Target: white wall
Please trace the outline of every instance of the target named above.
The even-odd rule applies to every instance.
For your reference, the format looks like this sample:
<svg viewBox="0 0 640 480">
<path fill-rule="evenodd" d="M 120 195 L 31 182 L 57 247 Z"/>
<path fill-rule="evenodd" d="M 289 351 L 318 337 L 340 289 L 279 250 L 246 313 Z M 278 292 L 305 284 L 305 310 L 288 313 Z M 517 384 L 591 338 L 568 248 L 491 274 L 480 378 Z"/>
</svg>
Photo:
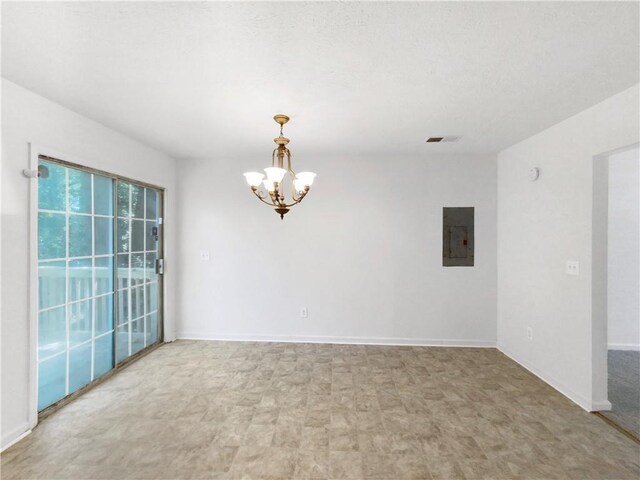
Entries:
<svg viewBox="0 0 640 480">
<path fill-rule="evenodd" d="M 2 345 L 1 413 L 2 447 L 29 429 L 30 407 L 29 285 L 29 193 L 31 180 L 22 176 L 22 170 L 29 167 L 29 142 L 69 155 L 68 160 L 81 160 L 85 165 L 166 187 L 166 242 L 167 272 L 165 284 L 166 314 L 166 337 L 170 339 L 174 336 L 174 291 L 175 205 L 175 165 L 172 159 L 125 136 L 70 111 L 12 83 L 2 79 L 2 307 Z"/>
<path fill-rule="evenodd" d="M 294 141 L 291 145 L 296 170 L 315 170 L 319 175 L 306 200 L 287 214 L 283 221 L 268 207 L 258 202 L 246 185 L 242 172 L 264 168 L 270 160 L 269 139 L 265 139 L 265 156 L 257 159 L 194 161 L 181 171 L 179 183 L 180 199 L 180 258 L 178 338 L 266 339 L 335 342 L 496 345 L 496 156 L 452 156 L 409 158 L 344 158 L 329 150 L 325 158 L 311 159 L 298 155 Z M 442 206 L 476 206 L 476 267 L 442 267 Z M 211 261 L 200 260 L 200 251 L 210 251 Z M 308 319 L 300 318 L 299 309 L 308 307 Z"/>
<path fill-rule="evenodd" d="M 498 345 L 501 350 L 540 376 L 586 409 L 606 407 L 606 316 L 594 315 L 592 289 L 599 277 L 592 277 L 592 204 L 594 193 L 593 159 L 596 155 L 635 143 L 639 140 L 639 98 L 637 85 L 499 153 L 498 158 Z M 580 276 L 571 276 L 564 273 L 566 260 L 580 261 Z M 527 171 L 532 167 L 540 167 L 542 174 L 537 182 L 527 181 Z M 533 340 L 527 339 L 527 327 L 533 328 Z"/>
<path fill-rule="evenodd" d="M 640 150 L 638 146 L 609 156 L 608 191 L 609 195 L 608 208 L 608 299 L 607 305 L 608 315 L 608 343 L 610 349 L 627 349 L 640 350 Z"/>
</svg>

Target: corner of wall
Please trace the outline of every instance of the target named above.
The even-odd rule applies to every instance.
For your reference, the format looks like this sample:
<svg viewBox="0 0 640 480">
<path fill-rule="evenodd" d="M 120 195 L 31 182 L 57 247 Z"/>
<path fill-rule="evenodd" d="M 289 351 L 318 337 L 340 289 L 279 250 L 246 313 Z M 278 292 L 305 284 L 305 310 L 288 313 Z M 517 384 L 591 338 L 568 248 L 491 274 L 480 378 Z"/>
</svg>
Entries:
<svg viewBox="0 0 640 480">
<path fill-rule="evenodd" d="M 23 424 L 15 428 L 8 433 L 3 432 L 0 449 L 0 453 L 6 450 L 30 434 L 32 431 L 29 426 L 28 421 Z"/>
<path fill-rule="evenodd" d="M 547 373 L 541 370 L 519 355 L 502 346 L 503 347 L 498 347 L 498 350 L 537 377 L 555 389 L 570 400 L 589 412 L 594 411 L 594 402 L 590 399 L 572 389 Z"/>
<path fill-rule="evenodd" d="M 593 182 L 600 173 L 593 168 L 595 156 L 638 142 L 640 129 L 639 88 L 637 84 L 498 153 L 497 314 L 497 348 L 588 411 L 608 408 L 606 397 L 606 335 L 602 327 L 602 303 L 594 297 L 593 288 L 598 289 L 602 268 L 592 256 L 599 240 L 593 236 L 601 226 L 594 224 L 592 202 L 598 193 Z M 582 264 L 583 272 L 579 277 L 565 276 L 564 267 L 567 260 L 579 260 Z M 533 167 L 542 167 L 541 179 L 532 183 L 527 181 L 526 172 Z M 525 333 L 528 327 L 533 327 L 535 343 L 528 343 Z"/>
</svg>

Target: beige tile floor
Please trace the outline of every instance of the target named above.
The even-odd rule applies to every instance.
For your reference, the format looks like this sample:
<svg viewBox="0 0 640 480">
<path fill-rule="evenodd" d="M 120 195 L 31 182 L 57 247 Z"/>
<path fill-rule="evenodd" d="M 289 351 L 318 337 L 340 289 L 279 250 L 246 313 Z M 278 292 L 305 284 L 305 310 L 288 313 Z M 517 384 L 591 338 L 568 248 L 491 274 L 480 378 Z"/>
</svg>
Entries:
<svg viewBox="0 0 640 480">
<path fill-rule="evenodd" d="M 316 478 L 395 479 L 512 478 L 639 479 L 640 446 L 606 424 L 603 420 L 584 411 L 494 349 L 473 349 L 297 344 L 176 341 L 158 349 L 43 421 L 29 436 L 2 454 L 2 480 L 39 478 L 54 479 L 127 479 L 254 478 L 261 479 Z"/>
</svg>

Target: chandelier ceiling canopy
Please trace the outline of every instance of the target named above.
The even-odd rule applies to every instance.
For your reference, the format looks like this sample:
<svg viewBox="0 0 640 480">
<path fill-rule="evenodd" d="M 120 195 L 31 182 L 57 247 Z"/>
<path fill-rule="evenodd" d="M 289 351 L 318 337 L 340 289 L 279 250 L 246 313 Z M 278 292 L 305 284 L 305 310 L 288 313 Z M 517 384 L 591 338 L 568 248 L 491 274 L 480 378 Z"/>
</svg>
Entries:
<svg viewBox="0 0 640 480">
<path fill-rule="evenodd" d="M 296 175 L 292 168 L 291 153 L 286 146 L 290 140 L 283 136 L 283 127 L 289 120 L 289 116 L 279 114 L 272 117 L 280 126 L 280 135 L 273 139 L 277 146 L 272 153 L 272 163 L 270 167 L 264 169 L 266 175 L 259 172 L 250 172 L 244 173 L 245 178 L 253 193 L 257 196 L 259 200 L 273 208 L 279 214 L 282 220 L 291 207 L 301 202 L 308 192 L 316 176 L 314 172 L 301 172 Z M 285 194 L 286 183 L 290 183 L 290 200 L 288 204 Z M 286 169 L 285 166 L 285 156 L 286 158 Z"/>
</svg>

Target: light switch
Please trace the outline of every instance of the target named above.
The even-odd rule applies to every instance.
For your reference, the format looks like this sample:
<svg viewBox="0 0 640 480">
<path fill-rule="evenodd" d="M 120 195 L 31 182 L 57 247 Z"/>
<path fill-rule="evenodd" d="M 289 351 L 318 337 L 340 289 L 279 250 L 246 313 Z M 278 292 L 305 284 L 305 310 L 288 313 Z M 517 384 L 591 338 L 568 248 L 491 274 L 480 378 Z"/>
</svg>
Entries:
<svg viewBox="0 0 640 480">
<path fill-rule="evenodd" d="M 201 250 L 200 255 L 201 260 L 205 260 L 206 261 L 210 260 L 210 255 L 209 251 L 202 251 Z"/>
<path fill-rule="evenodd" d="M 566 274 L 571 275 L 578 276 L 579 274 L 579 262 L 577 261 L 567 261 L 566 264 L 566 271 L 565 269 Z"/>
</svg>

